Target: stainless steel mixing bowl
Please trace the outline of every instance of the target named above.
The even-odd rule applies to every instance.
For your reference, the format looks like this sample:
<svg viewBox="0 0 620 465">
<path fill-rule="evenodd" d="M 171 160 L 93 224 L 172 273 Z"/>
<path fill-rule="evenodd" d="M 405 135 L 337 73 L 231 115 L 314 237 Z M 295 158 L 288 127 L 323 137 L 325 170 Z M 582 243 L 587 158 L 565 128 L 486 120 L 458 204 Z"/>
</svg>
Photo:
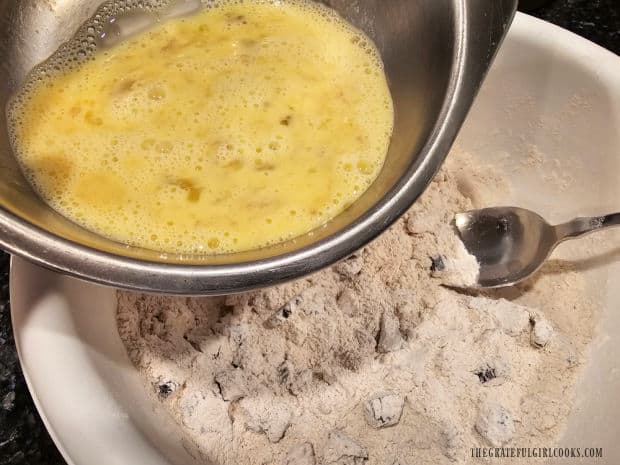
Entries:
<svg viewBox="0 0 620 465">
<path fill-rule="evenodd" d="M 7 136 L 5 114 L 0 123 L 0 247 L 37 263 L 82 278 L 118 287 L 179 294 L 226 294 L 278 283 L 318 270 L 347 256 L 373 239 L 403 214 L 423 191 L 441 165 L 465 117 L 516 10 L 516 0 L 324 0 L 353 24 L 365 31 L 375 42 L 382 54 L 395 107 L 395 128 L 385 166 L 376 181 L 362 197 L 330 223 L 299 238 L 264 249 L 219 256 L 180 256 L 131 247 L 106 239 L 67 220 L 42 202 L 23 177 L 13 155 Z M 47 58 L 81 26 L 100 6 L 100 0 L 0 0 L 0 100 L 3 105 L 33 67 Z"/>
</svg>

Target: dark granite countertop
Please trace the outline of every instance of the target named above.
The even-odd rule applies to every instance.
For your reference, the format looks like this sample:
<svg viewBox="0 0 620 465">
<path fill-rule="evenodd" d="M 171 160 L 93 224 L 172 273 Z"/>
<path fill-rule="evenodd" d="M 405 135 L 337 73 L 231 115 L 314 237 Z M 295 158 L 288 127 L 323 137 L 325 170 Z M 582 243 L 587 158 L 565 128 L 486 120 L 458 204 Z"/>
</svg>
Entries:
<svg viewBox="0 0 620 465">
<path fill-rule="evenodd" d="M 29 395 L 18 361 L 11 328 L 8 284 L 9 256 L 0 251 L 0 465 L 64 465 L 65 463 L 46 431 Z M 568 29 L 603 46 L 620 56 L 620 0 L 555 0 L 549 2 L 544 6 L 529 13 Z"/>
</svg>

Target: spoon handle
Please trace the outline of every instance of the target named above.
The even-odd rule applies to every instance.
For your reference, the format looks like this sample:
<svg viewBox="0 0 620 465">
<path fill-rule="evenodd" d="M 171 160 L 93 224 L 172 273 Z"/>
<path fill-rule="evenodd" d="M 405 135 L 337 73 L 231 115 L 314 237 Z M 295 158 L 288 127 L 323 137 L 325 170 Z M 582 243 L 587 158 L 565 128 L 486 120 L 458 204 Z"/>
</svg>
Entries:
<svg viewBox="0 0 620 465">
<path fill-rule="evenodd" d="M 620 226 L 620 213 L 613 213 L 605 216 L 589 217 L 580 217 L 566 223 L 556 225 L 554 228 L 558 242 L 579 237 L 592 232 L 609 227 Z"/>
</svg>

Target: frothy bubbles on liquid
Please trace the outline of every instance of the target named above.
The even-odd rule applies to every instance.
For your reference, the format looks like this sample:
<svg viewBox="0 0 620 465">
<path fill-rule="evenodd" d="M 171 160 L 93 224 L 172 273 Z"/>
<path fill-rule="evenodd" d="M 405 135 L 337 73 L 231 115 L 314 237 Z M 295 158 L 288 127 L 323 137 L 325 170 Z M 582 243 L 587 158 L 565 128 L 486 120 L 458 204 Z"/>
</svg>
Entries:
<svg viewBox="0 0 620 465">
<path fill-rule="evenodd" d="M 265 137 L 251 128 L 251 111 L 260 110 L 273 97 L 270 85 L 279 76 L 276 67 L 258 80 L 248 81 L 241 78 L 221 81 L 225 87 L 210 90 L 209 100 L 221 102 L 213 112 L 198 110 L 188 119 L 184 109 L 178 116 L 186 127 L 197 135 L 205 131 L 204 122 L 225 121 L 234 122 L 208 128 L 222 134 L 234 134 L 233 140 L 207 146 L 136 132 L 127 137 L 123 131 L 108 141 L 100 141 L 103 154 L 100 164 L 110 176 L 98 177 L 93 170 L 73 171 L 61 151 L 44 160 L 47 177 L 36 176 L 33 169 L 25 169 L 27 176 L 46 200 L 67 216 L 88 227 L 113 237 L 123 222 L 129 222 L 145 207 L 132 200 L 132 194 L 154 176 L 161 176 L 157 166 L 164 162 L 173 169 L 191 163 L 192 172 L 208 172 L 215 165 L 219 169 L 223 167 L 230 173 L 245 173 L 250 167 L 268 179 L 279 168 L 278 159 L 291 149 L 286 130 L 294 129 L 298 122 L 287 110 L 273 122 L 279 131 Z M 94 59 L 94 52 L 106 50 L 166 19 L 187 15 L 200 9 L 242 3 L 226 1 L 203 4 L 197 1 L 177 2 L 146 2 L 129 0 L 104 4 L 75 37 L 38 69 L 11 106 L 11 137 L 14 142 L 24 125 L 19 109 L 24 107 L 41 81 L 54 87 L 54 76 Z M 164 226 L 137 223 L 127 237 L 118 239 L 131 244 L 184 253 L 222 253 L 238 250 L 239 239 L 236 233 L 202 226 L 200 234 L 189 227 L 180 232 L 174 221 L 166 220 Z M 156 113 L 176 91 L 164 80 L 151 80 L 146 83 L 122 79 L 115 83 L 118 93 L 110 102 L 117 123 L 128 127 Z M 97 220 L 89 219 L 88 212 L 74 193 L 63 191 L 63 186 L 80 179 L 90 180 L 92 185 L 114 184 L 114 176 L 121 176 L 130 162 L 140 165 L 140 157 L 147 157 L 152 162 L 139 168 L 131 185 L 119 186 L 117 198 L 99 212 Z M 370 184 L 380 169 L 383 161 L 359 159 L 358 153 L 344 153 L 334 168 L 353 188 L 355 195 L 360 195 Z M 170 201 L 196 203 L 208 196 L 216 200 L 220 194 L 183 176 L 165 178 L 157 205 L 161 206 Z M 326 200 L 327 205 L 319 209 L 285 208 L 284 214 L 289 220 L 312 216 L 316 226 L 326 222 L 351 202 L 340 193 Z M 241 40 L 231 45 L 250 66 L 251 52 L 257 46 L 274 54 L 289 53 L 305 56 L 309 52 L 293 42 L 266 40 L 259 44 Z M 358 45 L 369 58 L 362 69 L 381 69 L 381 61 L 375 49 L 367 44 L 363 35 L 343 22 L 333 21 L 334 13 L 317 4 L 310 7 L 328 22 L 347 30 L 353 35 L 351 42 Z M 82 119 L 95 129 L 110 123 L 88 101 L 85 106 L 69 108 L 64 115 Z M 263 246 L 290 239 L 301 232 L 277 232 L 278 222 L 271 214 L 261 222 L 268 227 L 273 226 L 272 237 L 262 241 Z M 74 137 L 66 150 L 79 152 L 89 148 L 90 137 Z M 134 147 L 142 153 L 134 160 L 126 153 L 118 153 L 119 147 Z M 243 99 L 241 114 L 233 115 L 228 104 Z M 362 132 L 372 131 L 376 122 L 371 118 L 360 123 Z M 190 62 L 176 63 L 180 69 L 199 71 L 200 67 Z M 239 198 L 244 192 L 233 185 L 227 195 L 229 199 Z M 318 118 L 309 124 L 317 129 L 334 123 Z M 243 27 L 247 21 L 233 17 L 227 28 Z M 226 72 L 227 62 L 214 62 L 213 72 Z M 276 93 L 285 100 L 291 92 L 284 84 Z M 310 179 L 321 174 L 312 166 L 304 176 Z M 373 95 L 364 95 L 365 89 L 360 89 L 358 98 L 363 100 Z M 391 110 L 389 93 L 383 105 Z M 317 52 L 312 58 L 320 61 L 322 57 Z M 207 154 L 216 154 L 213 162 Z M 53 189 L 48 188 L 52 182 L 57 186 Z M 290 2 L 306 6 L 306 2 Z M 329 59 L 330 50 L 323 52 Z M 276 195 L 282 189 L 272 189 Z"/>
</svg>

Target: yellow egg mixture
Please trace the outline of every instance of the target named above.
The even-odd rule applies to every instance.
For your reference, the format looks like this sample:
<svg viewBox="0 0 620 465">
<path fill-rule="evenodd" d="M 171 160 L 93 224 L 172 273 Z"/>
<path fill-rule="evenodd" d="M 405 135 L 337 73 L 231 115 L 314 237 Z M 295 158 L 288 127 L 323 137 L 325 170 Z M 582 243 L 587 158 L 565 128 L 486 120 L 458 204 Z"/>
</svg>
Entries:
<svg viewBox="0 0 620 465">
<path fill-rule="evenodd" d="M 97 51 L 92 58 L 65 71 L 31 81 L 8 112 L 14 147 L 28 177 L 45 201 L 70 219 L 94 231 L 124 243 L 168 252 L 189 253 L 223 253 L 254 249 L 298 236 L 326 223 L 359 197 L 378 175 L 387 152 L 393 124 L 393 106 L 379 54 L 369 39 L 328 9 L 311 3 L 247 0 L 242 3 L 224 2 L 186 18 L 169 20 L 110 49 Z"/>
</svg>

